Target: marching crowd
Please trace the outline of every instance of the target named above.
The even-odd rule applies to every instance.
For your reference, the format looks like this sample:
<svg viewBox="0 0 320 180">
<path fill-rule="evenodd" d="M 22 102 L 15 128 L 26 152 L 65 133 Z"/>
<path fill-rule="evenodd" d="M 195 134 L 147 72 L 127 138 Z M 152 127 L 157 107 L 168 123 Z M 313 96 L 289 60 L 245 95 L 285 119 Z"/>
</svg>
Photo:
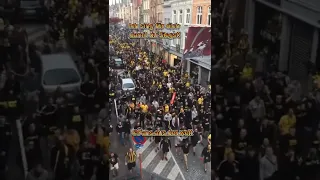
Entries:
<svg viewBox="0 0 320 180">
<path fill-rule="evenodd" d="M 17 45 L 10 41 L 13 54 L 9 54 L 5 60 L 20 61 L 25 60 L 20 69 L 29 69 L 22 78 L 18 73 L 9 74 L 1 94 L 1 155 L 2 166 L 6 164 L 12 135 L 16 130 L 15 120 L 19 120 L 22 125 L 22 131 L 28 171 L 27 180 L 43 180 L 51 178 L 63 180 L 78 179 L 88 180 L 93 179 L 99 180 L 109 178 L 109 169 L 113 175 L 117 175 L 118 164 L 119 158 L 115 152 L 109 152 L 110 143 L 109 136 L 114 128 L 121 134 L 120 139 L 128 140 L 131 128 L 130 120 L 135 119 L 134 129 L 140 127 L 150 129 L 162 128 L 167 129 L 194 129 L 195 136 L 190 139 L 183 137 L 174 138 L 176 149 L 182 149 L 187 169 L 187 162 L 190 146 L 194 147 L 203 143 L 203 154 L 193 154 L 203 157 L 205 171 L 211 159 L 210 132 L 210 120 L 211 94 L 210 90 L 191 83 L 188 74 L 181 74 L 179 68 L 170 67 L 159 58 L 150 58 L 145 51 L 136 44 L 127 43 L 123 41 L 117 42 L 114 47 L 118 54 L 126 63 L 126 72 L 134 79 L 136 86 L 134 93 L 126 95 L 121 94 L 121 102 L 124 108 L 118 108 L 124 120 L 116 127 L 111 126 L 112 98 L 119 98 L 118 93 L 119 81 L 118 76 L 113 70 L 108 68 L 109 60 L 108 48 L 109 26 L 106 21 L 108 5 L 103 1 L 99 1 L 71 0 L 67 2 L 59 0 L 54 0 L 49 10 L 48 32 L 40 48 L 31 43 L 26 47 L 27 42 L 17 40 Z M 54 94 L 45 94 L 39 86 L 25 88 L 26 81 L 32 81 L 40 72 L 39 55 L 44 54 L 58 53 L 66 50 L 73 55 L 78 66 L 83 76 L 83 82 L 79 94 L 81 101 L 75 103 L 71 101 L 73 95 L 63 92 L 59 87 Z M 163 159 L 166 160 L 166 154 L 171 148 L 170 138 L 153 137 L 163 152 Z M 135 167 L 136 155 L 132 148 L 126 155 L 126 163 L 130 171 Z M 6 179 L 7 167 L 1 166 L 1 179 Z M 10 67 L 3 61 L 2 68 L 6 70 L 19 69 Z M 3 53 L 11 52 L 6 50 L 8 43 L 0 45 Z M 17 157 L 17 163 L 23 169 L 22 157 Z M 16 26 L 15 31 L 22 34 L 23 30 Z M 28 47 L 29 52 L 24 54 L 23 49 Z M 119 31 L 118 27 L 114 27 L 113 31 Z M 17 54 L 15 50 L 19 50 L 22 55 Z M 174 93 L 176 97 L 170 102 Z M 139 71 L 134 68 L 140 66 Z"/>
<path fill-rule="evenodd" d="M 1 179 L 6 179 L 8 167 L 6 167 L 9 148 L 11 143 L 12 132 L 16 132 L 15 120 L 19 119 L 22 125 L 25 152 L 28 170 L 27 180 L 43 180 L 51 178 L 52 174 L 54 179 L 104 179 L 109 178 L 109 134 L 112 129 L 109 125 L 109 118 L 96 116 L 99 112 L 107 110 L 108 94 L 107 79 L 108 69 L 105 65 L 101 65 L 97 69 L 98 63 L 108 59 L 106 47 L 108 33 L 107 14 L 108 4 L 104 1 L 95 1 L 91 2 L 74 0 L 67 1 L 54 0 L 49 10 L 48 35 L 44 38 L 42 47 L 38 47 L 34 44 L 28 44 L 26 33 L 18 26 L 13 26 L 6 22 L 1 21 L 1 55 L 6 58 L 1 60 L 1 70 L 6 70 L 8 74 L 5 84 L 1 91 L 1 119 L 0 123 L 1 131 L 1 158 L 1 167 L 0 171 Z M 75 50 L 77 62 L 85 80 L 81 88 L 81 102 L 76 104 L 70 101 L 70 95 L 65 93 L 58 88 L 54 94 L 44 94 L 40 87 L 31 87 L 26 91 L 23 86 L 25 82 L 36 77 L 39 72 L 39 53 L 49 54 L 63 51 L 70 46 Z M 23 163 L 20 156 L 15 159 L 22 170 Z M 24 77 L 20 76 L 25 71 L 17 73 L 21 69 L 28 69 Z M 11 38 L 11 32 L 18 36 Z M 28 54 L 23 50 L 28 48 Z M 43 141 L 46 147 L 42 147 Z M 15 71 L 9 73 L 10 69 Z M 29 67 L 25 68 L 27 63 Z"/>
<path fill-rule="evenodd" d="M 189 152 L 196 156 L 203 156 L 204 170 L 207 171 L 207 166 L 211 159 L 211 145 L 208 141 L 211 137 L 210 133 L 211 129 L 211 123 L 210 119 L 211 113 L 211 92 L 210 87 L 204 88 L 197 84 L 192 84 L 188 73 L 181 73 L 181 66 L 172 67 L 159 55 L 153 56 L 149 56 L 148 48 L 140 47 L 138 43 L 127 38 L 119 38 L 119 31 L 113 34 L 112 39 L 109 43 L 115 51 L 115 56 L 121 58 L 126 65 L 125 72 L 121 74 L 116 78 L 112 78 L 113 82 L 110 82 L 112 92 L 118 92 L 121 88 L 120 79 L 129 77 L 133 79 L 135 83 L 135 90 L 132 92 L 123 92 L 118 95 L 118 103 L 119 105 L 118 110 L 119 116 L 117 130 L 121 142 L 126 142 L 129 136 L 131 127 L 130 120 L 134 120 L 133 129 L 162 130 L 173 130 L 194 129 L 194 136 L 190 137 L 152 137 L 148 139 L 155 142 L 156 150 L 161 150 L 162 154 L 162 160 L 167 160 L 167 154 L 174 146 L 175 152 L 184 156 L 185 167 L 188 171 L 188 158 Z M 196 154 L 195 149 L 198 145 L 203 147 L 202 154 Z M 172 140 L 174 144 L 171 144 Z"/>
<path fill-rule="evenodd" d="M 233 180 L 237 179 L 244 180 L 271 180 L 275 179 L 296 180 L 314 180 L 320 177 L 318 171 L 320 167 L 320 123 L 318 114 L 319 106 L 315 92 L 310 92 L 305 96 L 301 93 L 301 89 L 298 82 L 290 79 L 286 73 L 277 71 L 276 68 L 272 68 L 267 71 L 255 69 L 246 59 L 249 46 L 246 33 L 242 33 L 239 39 L 230 38 L 228 42 L 228 32 L 223 30 L 228 29 L 228 22 L 221 17 L 222 9 L 216 9 L 215 21 L 214 54 L 216 61 L 220 63 L 216 70 L 218 71 L 213 84 L 213 123 L 214 133 L 213 144 L 215 171 L 214 178 L 224 180 Z M 231 58 L 238 54 L 241 58 Z"/>
</svg>

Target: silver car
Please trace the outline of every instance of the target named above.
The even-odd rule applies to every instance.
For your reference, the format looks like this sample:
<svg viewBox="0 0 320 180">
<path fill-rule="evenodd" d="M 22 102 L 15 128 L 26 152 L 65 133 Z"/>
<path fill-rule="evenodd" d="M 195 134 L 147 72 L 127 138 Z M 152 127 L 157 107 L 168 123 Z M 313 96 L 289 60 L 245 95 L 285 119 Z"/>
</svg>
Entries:
<svg viewBox="0 0 320 180">
<path fill-rule="evenodd" d="M 57 54 L 43 55 L 39 58 L 41 58 L 41 86 L 42 86 L 45 93 L 50 93 L 48 94 L 55 92 L 58 87 L 60 87 L 63 92 L 70 93 L 79 92 L 81 84 L 81 76 L 77 67 L 70 54 L 66 54 L 62 53 L 61 54 Z"/>
</svg>

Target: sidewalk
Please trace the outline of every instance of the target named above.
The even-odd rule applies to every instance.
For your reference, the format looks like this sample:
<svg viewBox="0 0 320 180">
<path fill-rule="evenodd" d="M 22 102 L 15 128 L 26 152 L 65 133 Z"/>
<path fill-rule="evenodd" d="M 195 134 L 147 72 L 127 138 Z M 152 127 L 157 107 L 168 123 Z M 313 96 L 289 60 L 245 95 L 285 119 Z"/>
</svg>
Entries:
<svg viewBox="0 0 320 180">
<path fill-rule="evenodd" d="M 118 176 L 116 177 L 112 177 L 112 173 L 110 171 L 110 175 L 109 179 L 119 180 L 122 178 L 120 177 L 125 177 L 132 176 L 130 172 L 127 170 L 127 166 L 125 164 L 125 156 L 128 151 L 129 147 L 130 148 L 127 144 L 127 146 L 122 146 L 124 145 L 120 144 L 119 137 L 115 129 L 116 128 L 113 128 L 114 130 L 110 136 L 110 140 L 111 144 L 110 148 L 110 152 L 116 153 L 119 157 L 119 167 Z M 112 126 L 115 127 L 117 126 L 117 119 L 114 113 L 111 115 L 112 121 Z"/>
</svg>

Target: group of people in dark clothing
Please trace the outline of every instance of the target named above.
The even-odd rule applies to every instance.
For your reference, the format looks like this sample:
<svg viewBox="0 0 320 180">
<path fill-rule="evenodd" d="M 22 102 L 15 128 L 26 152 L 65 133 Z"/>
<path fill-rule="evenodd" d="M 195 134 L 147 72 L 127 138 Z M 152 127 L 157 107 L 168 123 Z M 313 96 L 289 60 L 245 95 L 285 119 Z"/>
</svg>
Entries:
<svg viewBox="0 0 320 180">
<path fill-rule="evenodd" d="M 274 67 L 267 70 L 256 70 L 247 59 L 247 54 L 249 47 L 247 36 L 243 31 L 239 40 L 228 41 L 228 33 L 223 30 L 228 28 L 228 22 L 224 22 L 222 17 L 217 15 L 215 28 L 216 32 L 214 38 L 214 54 L 217 64 L 213 70 L 215 74 L 213 84 L 213 114 L 212 118 L 213 124 L 213 148 L 214 178 L 226 180 L 295 180 L 299 179 L 312 180 L 319 178 L 320 158 L 320 122 L 317 113 L 319 109 L 319 102 L 316 97 L 316 90 L 304 95 L 298 82 L 291 79 L 286 72 L 280 72 Z M 221 15 L 223 10 L 218 8 L 216 13 Z M 232 58 L 237 55 L 241 58 Z"/>
<path fill-rule="evenodd" d="M 7 75 L 7 80 L 1 91 L 1 119 L 0 123 L 1 129 L 1 165 L 1 179 L 6 179 L 7 159 L 11 142 L 12 131 L 16 128 L 15 120 L 19 120 L 22 125 L 22 132 L 28 171 L 27 179 L 34 179 L 43 180 L 51 178 L 52 174 L 54 179 L 89 179 L 93 177 L 97 179 L 104 179 L 109 178 L 109 158 L 110 154 L 108 150 L 110 145 L 109 138 L 110 127 L 107 118 L 109 112 L 98 118 L 98 113 L 107 109 L 106 105 L 108 101 L 108 89 L 107 85 L 108 69 L 107 64 L 101 65 L 97 70 L 96 66 L 99 62 L 103 62 L 108 56 L 105 44 L 108 42 L 107 10 L 108 6 L 104 1 L 95 1 L 91 2 L 72 0 L 68 2 L 56 0 L 49 9 L 48 35 L 44 39 L 43 47 L 37 47 L 33 44 L 29 44 L 30 56 L 30 67 L 23 69 L 28 69 L 27 74 L 23 77 L 16 72 L 11 75 Z M 40 87 L 33 87 L 32 91 L 23 89 L 26 80 L 40 72 L 36 59 L 40 52 L 48 54 L 55 53 L 55 49 L 65 50 L 69 52 L 76 51 L 76 59 L 84 79 L 88 79 L 81 88 L 80 101 L 75 103 L 69 101 L 69 94 L 64 93 L 59 87 L 54 94 L 50 95 L 43 93 Z M 8 64 L 8 59 L 3 59 L 1 66 L 1 70 L 15 70 L 15 64 Z M 18 26 L 13 28 L 10 24 L 4 26 L 2 21 L 1 27 L 5 27 L 6 31 L 20 30 Z M 20 61 L 14 54 L 1 57 L 8 57 L 10 61 Z M 8 44 L 1 44 L 1 54 L 7 53 L 6 49 Z M 22 170 L 25 165 L 18 156 L 17 161 Z M 26 42 L 16 44 L 21 49 L 26 48 Z M 7 38 L 1 36 L 1 42 L 5 42 Z M 17 46 L 10 41 L 11 46 Z M 88 91 L 84 90 L 89 85 Z M 90 4 L 90 7 L 84 6 Z M 27 61 L 25 56 L 23 60 Z"/>
</svg>

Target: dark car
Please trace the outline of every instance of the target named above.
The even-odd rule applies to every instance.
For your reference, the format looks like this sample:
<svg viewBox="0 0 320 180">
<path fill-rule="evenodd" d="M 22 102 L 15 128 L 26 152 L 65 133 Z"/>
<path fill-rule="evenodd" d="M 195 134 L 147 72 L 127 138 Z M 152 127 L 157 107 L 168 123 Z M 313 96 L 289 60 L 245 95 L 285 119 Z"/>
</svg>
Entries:
<svg viewBox="0 0 320 180">
<path fill-rule="evenodd" d="M 0 12 L 1 16 L 6 18 L 7 19 L 15 20 L 32 19 L 41 20 L 45 21 L 47 18 L 47 8 L 44 0 L 0 0 Z"/>
<path fill-rule="evenodd" d="M 21 19 L 31 19 L 46 20 L 47 16 L 47 9 L 45 5 L 44 0 L 20 0 L 19 9 L 19 14 Z"/>
<path fill-rule="evenodd" d="M 111 57 L 110 60 L 110 67 L 113 69 L 119 70 L 120 69 L 125 69 L 125 65 L 123 60 L 121 58 L 117 57 Z"/>
</svg>

